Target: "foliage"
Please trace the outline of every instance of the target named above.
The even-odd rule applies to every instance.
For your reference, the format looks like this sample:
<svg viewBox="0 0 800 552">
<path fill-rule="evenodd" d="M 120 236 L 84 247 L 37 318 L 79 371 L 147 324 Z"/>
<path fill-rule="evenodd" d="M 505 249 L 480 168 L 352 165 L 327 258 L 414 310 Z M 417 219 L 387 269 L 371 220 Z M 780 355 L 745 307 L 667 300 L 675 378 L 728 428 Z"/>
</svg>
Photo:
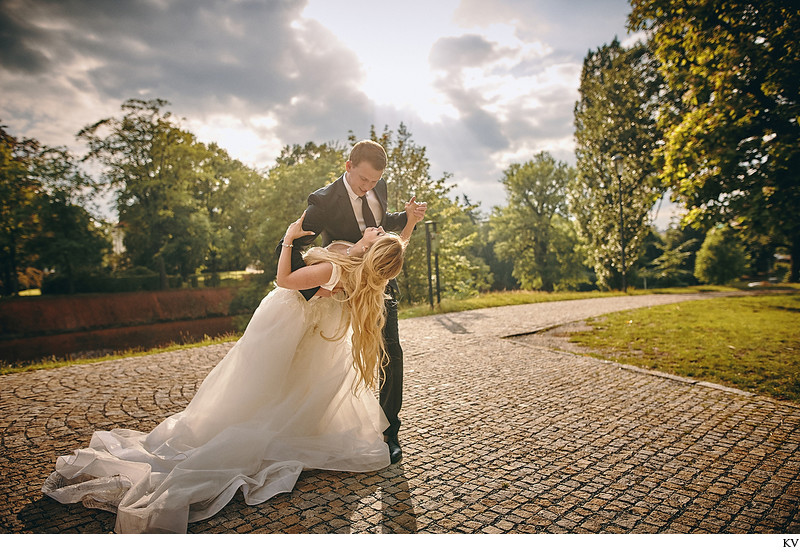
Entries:
<svg viewBox="0 0 800 552">
<path fill-rule="evenodd" d="M 649 32 L 660 69 L 670 88 L 681 93 L 676 109 L 662 112 L 660 125 L 667 135 L 660 154 L 663 159 L 662 179 L 690 210 L 684 221 L 706 228 L 718 222 L 734 222 L 749 234 L 768 234 L 777 242 L 789 246 L 793 260 L 791 281 L 797 282 L 800 274 L 800 187 L 797 180 L 800 170 L 800 97 L 797 87 L 800 71 L 800 5 L 788 0 L 699 0 L 687 3 L 676 3 L 669 0 L 633 0 L 628 26 L 633 30 L 643 29 Z"/>
<path fill-rule="evenodd" d="M 244 267 L 253 260 L 248 249 L 248 237 L 252 224 L 256 221 L 259 214 L 251 201 L 251 190 L 264 187 L 265 177 L 253 169 L 244 165 L 241 161 L 231 158 L 227 151 L 212 142 L 211 144 L 197 144 L 199 158 L 197 180 L 193 187 L 193 193 L 209 224 L 210 243 L 203 264 L 205 268 L 214 273 L 218 271 L 236 270 Z"/>
<path fill-rule="evenodd" d="M 626 270 L 636 262 L 640 243 L 649 231 L 648 213 L 663 192 L 653 161 L 653 152 L 662 135 L 656 126 L 656 118 L 665 101 L 662 80 L 657 71 L 657 65 L 646 45 L 637 44 L 626 50 L 615 39 L 611 44 L 589 52 L 584 61 L 580 84 L 580 98 L 575 107 L 577 176 L 569 192 L 570 211 L 577 220 L 581 238 L 587 245 L 591 263 L 597 276 L 598 284 L 604 287 L 618 287 L 622 271 L 621 241 L 623 236 L 626 243 Z M 612 155 L 623 155 L 624 173 L 618 179 L 611 162 Z"/>
<path fill-rule="evenodd" d="M 275 249 L 290 223 L 299 218 L 307 206 L 307 198 L 314 191 L 336 180 L 344 171 L 346 153 L 343 147 L 333 144 L 317 145 L 310 141 L 303 146 L 296 145 L 284 147 L 274 166 L 266 176 L 254 182 L 247 193 L 247 204 L 250 208 L 246 238 L 246 249 L 249 260 L 264 271 L 264 285 L 275 277 L 277 266 Z"/>
<path fill-rule="evenodd" d="M 668 287 L 689 285 L 692 281 L 693 273 L 686 267 L 688 259 L 696 253 L 691 249 L 698 240 L 692 239 L 672 248 L 665 244 L 657 245 L 661 254 L 652 261 L 642 273 L 650 279 L 653 285 Z"/>
<path fill-rule="evenodd" d="M 557 287 L 561 289 L 571 289 L 588 279 L 582 258 L 576 253 L 578 241 L 574 225 L 567 217 L 566 191 L 574 175 L 574 170 L 565 163 L 557 161 L 547 152 L 540 152 L 524 164 L 513 164 L 504 171 L 503 182 L 507 196 L 507 206 L 495 208 L 490 219 L 491 237 L 495 242 L 495 252 L 499 258 L 513 262 L 513 277 L 520 282 L 522 289 L 552 291 Z"/>
<path fill-rule="evenodd" d="M 32 173 L 34 158 L 40 149 L 38 143 L 32 140 L 19 140 L 5 132 L 5 127 L 0 126 L 0 281 L 2 285 L 0 295 L 13 295 L 18 293 L 20 273 L 33 264 L 34 258 L 26 249 L 27 242 L 38 232 L 40 221 L 37 210 L 38 194 L 40 186 Z"/>
<path fill-rule="evenodd" d="M 441 294 L 446 297 L 459 297 L 468 296 L 488 289 L 491 284 L 491 274 L 487 265 L 477 253 L 477 244 L 479 237 L 477 218 L 478 207 L 448 196 L 454 186 L 445 183 L 450 176 L 446 174 L 434 181 L 430 175 L 430 164 L 427 158 L 426 148 L 415 144 L 406 126 L 401 123 L 395 133 L 386 127 L 379 136 L 373 127 L 370 132 L 370 138 L 384 146 L 389 160 L 384 175 L 389 187 L 389 211 L 401 211 L 412 196 L 429 204 L 425 220 L 417 227 L 407 248 L 403 270 L 397 280 L 400 287 L 402 300 L 407 303 L 423 301 L 428 297 L 428 269 L 426 233 L 433 228 L 423 226 L 429 222 L 436 222 L 438 247 L 440 286 Z M 350 133 L 349 141 L 352 145 L 358 140 Z"/>
<path fill-rule="evenodd" d="M 745 250 L 732 229 L 725 227 L 715 227 L 709 231 L 699 251 L 697 252 L 694 275 L 700 282 L 722 285 L 741 277 L 746 269 L 747 261 Z"/>
<path fill-rule="evenodd" d="M 102 265 L 104 252 L 109 244 L 101 224 L 94 220 L 82 204 L 86 201 L 85 192 L 93 189 L 93 182 L 81 172 L 71 154 L 65 148 L 48 148 L 33 140 L 19 140 L 7 134 L 0 128 L 2 134 L 0 178 L 2 219 L 0 226 L 0 243 L 2 247 L 2 295 L 18 293 L 20 280 L 27 285 L 40 285 L 45 271 L 61 274 L 66 281 L 67 289 L 73 289 L 77 272 L 97 269 Z"/>
<path fill-rule="evenodd" d="M 125 246 L 132 264 L 179 273 L 185 279 L 203 264 L 211 239 L 210 217 L 194 193 L 202 172 L 205 149 L 192 134 L 179 128 L 169 112 L 162 113 L 162 108 L 168 103 L 163 100 L 144 101 L 131 99 L 122 105 L 123 117 L 105 119 L 84 128 L 77 135 L 88 143 L 89 151 L 86 158 L 100 161 L 104 167 L 101 183 L 116 192 L 119 221 L 125 232 Z"/>
<path fill-rule="evenodd" d="M 514 264 L 513 259 L 499 258 L 496 252 L 496 242 L 493 236 L 490 220 L 484 220 L 480 213 L 476 213 L 475 219 L 478 225 L 478 237 L 475 244 L 474 254 L 485 262 L 492 276 L 491 291 L 514 290 L 520 290 L 520 284 L 513 275 Z M 464 205 L 471 206 L 469 198 L 464 196 Z"/>
</svg>

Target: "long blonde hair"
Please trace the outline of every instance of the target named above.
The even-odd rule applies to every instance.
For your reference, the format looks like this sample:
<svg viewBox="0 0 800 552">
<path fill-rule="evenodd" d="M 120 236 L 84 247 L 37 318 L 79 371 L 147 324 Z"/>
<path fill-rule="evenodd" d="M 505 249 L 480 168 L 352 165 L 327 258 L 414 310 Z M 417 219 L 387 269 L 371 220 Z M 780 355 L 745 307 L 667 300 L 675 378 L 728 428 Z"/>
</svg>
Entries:
<svg viewBox="0 0 800 552">
<path fill-rule="evenodd" d="M 355 367 L 359 375 L 358 381 L 362 383 L 368 388 L 373 388 L 376 381 L 376 371 L 382 370 L 388 361 L 383 336 L 383 327 L 386 319 L 385 290 L 388 281 L 396 277 L 402 268 L 405 245 L 398 235 L 386 234 L 376 240 L 362 258 L 352 257 L 317 247 L 310 249 L 304 256 L 305 262 L 310 265 L 322 262 L 331 262 L 341 267 L 340 283 L 345 293 L 344 306 L 345 317 L 339 335 L 331 337 L 323 336 L 327 339 L 340 339 L 346 330 L 349 323 L 352 327 L 352 354 Z"/>
</svg>

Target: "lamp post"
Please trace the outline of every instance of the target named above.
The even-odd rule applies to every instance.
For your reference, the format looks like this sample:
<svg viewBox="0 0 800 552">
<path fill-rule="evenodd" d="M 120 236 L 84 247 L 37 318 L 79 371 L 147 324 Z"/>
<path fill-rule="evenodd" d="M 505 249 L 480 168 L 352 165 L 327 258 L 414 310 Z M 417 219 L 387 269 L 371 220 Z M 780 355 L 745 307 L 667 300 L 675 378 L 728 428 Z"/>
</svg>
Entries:
<svg viewBox="0 0 800 552">
<path fill-rule="evenodd" d="M 623 211 L 623 191 L 621 178 L 623 173 L 623 156 L 618 154 L 611 157 L 618 177 L 619 193 L 620 240 L 621 244 L 621 264 L 622 286 L 623 292 L 627 293 L 626 272 L 625 243 L 625 237 L 623 228 L 624 224 Z"/>
<path fill-rule="evenodd" d="M 436 229 L 437 225 L 436 221 L 428 221 L 425 222 L 427 249 L 428 279 L 429 302 L 432 310 L 434 307 L 431 262 L 431 252 L 434 252 L 435 268 L 436 294 L 437 304 L 440 304 L 440 286 L 439 275 L 438 252 L 438 235 Z"/>
</svg>

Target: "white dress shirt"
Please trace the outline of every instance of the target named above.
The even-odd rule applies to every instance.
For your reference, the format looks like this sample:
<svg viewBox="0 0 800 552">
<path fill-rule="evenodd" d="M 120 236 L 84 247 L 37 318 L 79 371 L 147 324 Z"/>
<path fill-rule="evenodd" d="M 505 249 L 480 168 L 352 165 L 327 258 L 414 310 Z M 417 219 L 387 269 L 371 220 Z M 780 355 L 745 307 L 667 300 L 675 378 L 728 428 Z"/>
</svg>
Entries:
<svg viewBox="0 0 800 552">
<path fill-rule="evenodd" d="M 350 199 L 353 210 L 362 235 L 366 228 L 366 224 L 363 217 L 361 199 L 355 193 L 350 186 L 347 178 L 347 174 L 345 171 L 343 178 L 348 195 Z M 376 221 L 379 226 L 382 224 L 383 211 L 378 198 L 374 190 L 366 192 L 365 197 Z"/>
</svg>

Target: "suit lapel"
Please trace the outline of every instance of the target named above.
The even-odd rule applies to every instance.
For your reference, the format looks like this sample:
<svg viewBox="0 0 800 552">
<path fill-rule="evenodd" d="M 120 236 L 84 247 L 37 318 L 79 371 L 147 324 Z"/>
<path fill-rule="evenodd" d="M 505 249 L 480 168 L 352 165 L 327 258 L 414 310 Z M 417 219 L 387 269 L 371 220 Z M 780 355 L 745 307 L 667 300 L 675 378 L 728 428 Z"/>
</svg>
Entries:
<svg viewBox="0 0 800 552">
<path fill-rule="evenodd" d="M 340 220 L 341 228 L 345 237 L 334 239 L 345 239 L 352 242 L 357 241 L 361 236 L 361 232 L 348 194 L 345 185 L 343 177 L 340 177 L 335 184 L 336 197 L 337 217 Z M 359 236 L 353 241 L 354 236 Z"/>
<path fill-rule="evenodd" d="M 381 178 L 378 183 L 374 189 L 379 200 L 380 206 L 381 206 L 382 216 L 387 212 L 388 198 L 388 190 L 386 182 Z"/>
</svg>

